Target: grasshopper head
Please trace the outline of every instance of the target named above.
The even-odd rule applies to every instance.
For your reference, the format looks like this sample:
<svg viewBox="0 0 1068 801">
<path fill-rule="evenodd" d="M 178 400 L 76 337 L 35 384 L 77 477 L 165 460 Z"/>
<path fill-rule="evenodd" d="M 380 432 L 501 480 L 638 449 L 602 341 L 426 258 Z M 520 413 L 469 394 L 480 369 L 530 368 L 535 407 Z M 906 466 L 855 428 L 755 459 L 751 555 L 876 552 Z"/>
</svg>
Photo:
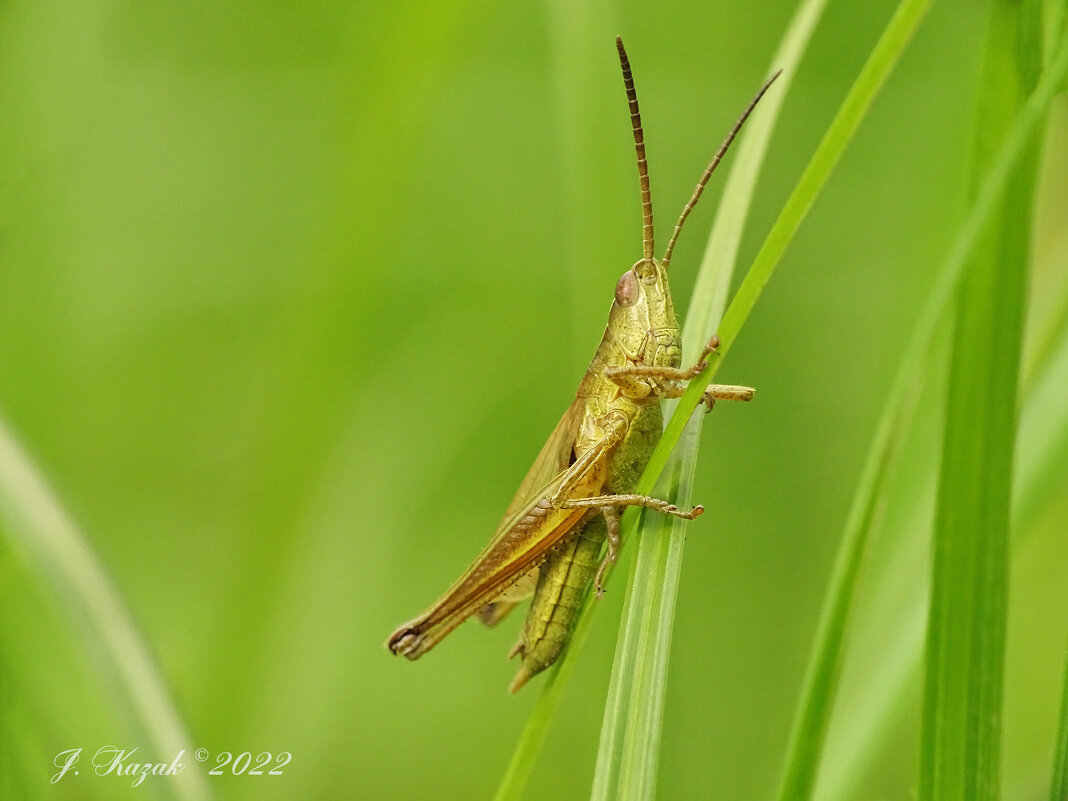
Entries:
<svg viewBox="0 0 1068 801">
<path fill-rule="evenodd" d="M 673 309 L 667 273 L 675 243 L 685 221 L 700 197 L 709 179 L 752 110 L 779 73 L 775 73 L 763 86 L 737 121 L 702 175 L 675 226 L 662 259 L 654 258 L 653 216 L 644 136 L 630 63 L 621 39 L 617 36 L 616 42 L 630 114 L 636 154 L 642 205 L 643 234 L 643 258 L 622 276 L 618 282 L 608 327 L 612 338 L 619 343 L 628 358 L 651 365 L 677 367 L 681 361 L 679 326 Z M 654 345 L 651 351 L 646 350 L 646 343 Z"/>
<path fill-rule="evenodd" d="M 666 267 L 660 260 L 642 258 L 618 280 L 608 325 L 611 335 L 622 347 L 629 358 L 660 366 L 678 366 L 680 361 L 679 326 L 674 312 Z M 656 342 L 655 353 L 645 353 L 645 344 L 651 340 Z"/>
</svg>

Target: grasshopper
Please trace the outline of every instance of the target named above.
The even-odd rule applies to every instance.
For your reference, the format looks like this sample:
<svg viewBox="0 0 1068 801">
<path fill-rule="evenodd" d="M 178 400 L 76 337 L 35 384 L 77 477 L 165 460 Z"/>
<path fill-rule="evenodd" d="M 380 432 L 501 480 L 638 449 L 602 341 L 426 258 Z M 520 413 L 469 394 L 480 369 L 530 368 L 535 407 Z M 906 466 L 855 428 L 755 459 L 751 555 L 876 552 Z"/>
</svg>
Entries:
<svg viewBox="0 0 1068 801">
<path fill-rule="evenodd" d="M 696 518 L 704 509 L 699 505 L 686 512 L 663 500 L 632 493 L 664 428 L 660 400 L 682 395 L 683 383 L 699 376 L 719 341 L 714 335 L 693 367 L 681 369 L 681 335 L 668 284 L 668 270 L 675 241 L 710 177 L 751 112 L 778 74 L 772 75 L 749 104 L 702 175 L 675 226 L 662 259 L 654 258 L 653 214 L 643 132 L 630 64 L 620 37 L 616 41 L 628 103 L 637 157 L 643 221 L 643 256 L 618 280 L 606 330 L 573 400 L 535 460 L 504 515 L 491 541 L 450 589 L 423 614 L 399 627 L 386 643 L 393 653 L 417 660 L 467 618 L 477 614 L 487 625 L 495 624 L 518 602 L 534 594 L 521 637 L 509 656 L 520 655 L 522 664 L 511 686 L 512 693 L 558 659 L 569 640 L 581 602 L 592 580 L 599 598 L 607 570 L 616 561 L 620 545 L 620 510 L 626 506 L 641 506 L 686 519 Z M 702 399 L 709 411 L 719 399 L 750 400 L 755 392 L 748 386 L 708 385 Z M 607 540 L 604 559 L 597 558 Z"/>
</svg>

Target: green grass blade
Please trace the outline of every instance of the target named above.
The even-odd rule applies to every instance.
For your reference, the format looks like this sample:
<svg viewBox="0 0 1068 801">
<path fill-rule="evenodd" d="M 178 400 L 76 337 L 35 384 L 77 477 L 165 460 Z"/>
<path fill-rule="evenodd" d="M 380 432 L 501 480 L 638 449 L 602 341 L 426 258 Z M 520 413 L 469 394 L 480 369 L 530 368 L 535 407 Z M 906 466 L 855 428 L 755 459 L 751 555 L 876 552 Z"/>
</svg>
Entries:
<svg viewBox="0 0 1068 801">
<path fill-rule="evenodd" d="M 718 353 L 713 355 L 704 373 L 692 381 L 665 429 L 665 433 L 652 458 L 637 492 L 648 492 L 664 465 L 690 415 L 699 402 L 705 385 L 716 373 L 801 223 L 822 189 L 870 106 L 930 5 L 931 0 L 902 0 L 853 85 L 777 219 L 727 310 L 718 329 L 721 344 Z"/>
<path fill-rule="evenodd" d="M 822 16 L 829 0 L 804 0 L 798 7 L 770 64 L 771 69 L 783 69 L 773 89 L 762 99 L 759 112 L 747 122 L 744 134 L 732 145 L 731 164 L 721 199 L 699 269 L 692 297 L 686 313 L 683 348 L 684 353 L 699 352 L 722 318 L 757 180 L 777 120 L 815 28 Z"/>
<path fill-rule="evenodd" d="M 866 673 L 862 685 L 853 694 L 866 700 L 861 708 L 842 709 L 846 718 L 834 741 L 833 760 L 821 776 L 818 796 L 826 801 L 852 801 L 856 796 L 863 775 L 872 771 L 875 757 L 886 752 L 886 739 L 894 732 L 894 723 L 912 703 L 914 690 L 920 685 L 926 609 L 926 588 L 916 587 L 894 611 L 894 621 L 881 638 L 881 670 Z M 1068 468 L 1068 409 L 1063 402 L 1063 387 L 1068 386 L 1068 336 L 1064 337 L 1059 350 L 1062 355 L 1039 372 L 1024 400 L 1017 447 L 1016 485 L 1014 489 L 1012 556 L 1024 552 L 1041 526 L 1035 526 L 1063 496 L 1063 476 Z M 881 535 L 904 543 L 925 522 L 919 521 L 910 528 L 905 524 Z M 937 464 L 932 461 L 919 484 L 936 481 Z M 1059 305 L 1068 309 L 1068 296 Z"/>
<path fill-rule="evenodd" d="M 132 710 L 135 724 L 151 739 L 151 746 L 159 755 L 174 755 L 192 744 L 152 655 L 152 650 L 138 630 L 131 615 L 87 541 L 0 418 L 0 533 L 9 539 L 15 552 L 27 555 L 47 583 L 58 586 L 59 594 L 66 597 L 72 631 L 84 630 L 87 620 L 89 641 L 99 644 L 98 656 L 110 675 L 117 676 L 126 695 L 121 706 Z M 203 801 L 212 795 L 200 771 L 186 770 L 175 776 L 173 786 L 176 797 L 190 801 Z"/>
<path fill-rule="evenodd" d="M 975 199 L 957 232 L 931 295 L 919 319 L 905 354 L 894 390 L 890 393 L 879 431 L 893 431 L 889 414 L 906 394 L 908 366 L 925 352 L 940 317 L 961 277 L 978 237 L 990 216 L 1022 154 L 1044 120 L 1051 99 L 1068 73 L 1068 47 L 1063 39 L 1052 55 L 1049 67 L 1017 119 L 1011 133 L 1004 142 L 992 167 L 988 172 Z M 547 688 L 532 715 L 531 721 L 538 717 L 552 718 L 556 696 L 551 697 Z M 513 762 L 525 760 L 532 763 L 536 757 L 537 745 L 532 746 L 529 738 L 524 738 Z M 575 640 L 563 662 L 570 662 L 580 649 L 580 643 Z M 595 605 L 591 604 L 584 611 L 579 624 L 581 631 Z M 880 439 L 890 440 L 886 435 L 878 436 L 867 461 L 872 463 Z M 522 787 L 500 797 L 518 798 Z M 567 665 L 560 664 L 555 669 L 563 671 Z M 859 503 L 855 498 L 852 518 Z M 833 790 L 830 797 L 838 797 Z"/>
<path fill-rule="evenodd" d="M 745 136 L 735 143 L 731 169 L 698 275 L 686 320 L 684 352 L 693 353 L 703 345 L 722 313 L 746 219 L 765 152 L 781 106 L 814 29 L 828 0 L 805 0 L 799 7 L 772 62 L 772 68 L 783 67 L 784 73 L 747 124 Z M 552 668 L 538 703 L 524 728 L 495 797 L 495 801 L 519 798 L 532 769 L 574 660 L 565 655 Z M 579 653 L 587 636 L 596 604 L 587 603 L 568 648 L 568 653 Z M 643 538 L 652 543 L 660 542 L 668 546 L 673 560 L 681 559 L 683 527 L 666 533 Z M 618 700 L 607 704 L 603 733 L 619 731 L 614 719 L 624 709 L 614 682 L 608 692 Z M 632 609 L 644 607 L 644 599 L 628 589 L 623 614 L 622 646 Z M 617 750 L 603 736 L 598 756 L 597 777 L 603 776 L 602 761 Z M 634 565 L 637 570 L 651 555 L 640 548 Z M 695 416 L 692 437 L 699 439 L 701 418 Z M 685 504 L 689 501 L 671 491 L 663 494 Z M 667 608 L 674 609 L 674 590 Z"/>
<path fill-rule="evenodd" d="M 663 459 L 674 448 L 708 381 L 711 379 L 812 204 L 849 143 L 873 100 L 906 46 L 928 6 L 929 2 L 905 0 L 898 8 L 801 177 L 726 313 L 719 328 L 721 343 L 719 357 L 714 357 L 705 374 L 691 382 L 666 428 L 664 435 L 636 492 L 647 493 L 652 488 L 642 485 L 646 478 L 658 474 L 658 457 L 663 449 Z M 616 663 L 633 664 L 637 679 L 629 681 L 630 709 L 625 733 L 652 731 L 632 739 L 632 747 L 625 747 L 623 755 L 604 762 L 609 765 L 655 765 L 659 743 L 659 720 L 655 717 L 662 704 L 663 679 L 666 676 L 667 648 L 639 648 L 634 659 Z M 615 796 L 603 794 L 596 797 L 650 798 L 655 790 L 655 768 L 638 771 L 631 768 L 621 774 Z M 665 557 L 659 562 L 665 566 L 670 560 L 676 574 L 661 577 L 664 571 L 636 572 L 633 584 L 639 587 L 653 586 L 664 581 L 669 589 L 677 583 L 678 558 L 672 558 L 673 550 L 656 542 L 654 538 L 642 538 L 639 554 L 644 547 L 660 547 Z M 696 443 L 676 458 L 685 460 L 686 475 L 693 475 Z M 671 621 L 674 609 L 645 616 L 647 620 Z M 600 780 L 594 790 L 612 786 L 611 780 Z M 650 636 L 630 638 L 640 646 L 650 640 Z M 670 642 L 670 628 L 661 637 Z M 612 742 L 619 743 L 621 738 L 613 735 Z M 654 539 L 652 545 L 644 545 L 645 540 Z M 673 604 L 674 595 L 664 600 Z M 653 686 L 659 678 L 661 687 Z"/>
<path fill-rule="evenodd" d="M 1054 342 L 1044 335 L 1036 336 L 1029 346 L 1051 352 L 1051 357 L 1036 361 L 1032 380 L 1027 382 L 1017 450 L 1018 462 L 1013 507 L 1014 553 L 1028 542 L 1033 525 L 1059 496 L 1064 482 L 1058 480 L 1068 463 L 1068 409 L 1063 402 L 1063 389 L 1068 373 L 1068 335 Z M 890 418 L 901 401 L 903 387 L 926 371 L 935 330 L 933 323 L 945 315 L 957 281 L 976 244 L 976 238 L 1021 154 L 1021 145 L 1034 136 L 1058 83 L 1068 71 L 1068 54 L 1063 45 L 1051 54 L 1052 71 L 1044 76 L 983 183 L 983 189 L 961 225 L 949 256 L 935 281 L 936 287 L 905 350 L 878 429 L 886 432 Z M 821 781 L 819 797 L 834 801 L 854 798 L 860 776 L 871 763 L 900 708 L 907 703 L 907 692 L 918 684 L 923 634 L 919 621 L 924 605 L 917 591 L 914 605 L 900 611 L 899 618 L 917 621 L 901 625 L 886 644 L 884 669 L 870 676 L 858 691 L 867 700 L 863 714 L 851 710 L 853 722 L 846 724 L 836 741 L 835 763 Z M 1061 317 L 1068 305 L 1063 282 L 1053 281 L 1052 317 Z M 868 455 L 865 477 L 887 441 L 877 434 Z M 877 502 L 862 492 L 863 480 L 853 500 L 853 519 L 858 508 Z M 839 559 L 851 536 L 843 536 Z M 906 530 L 895 530 L 894 538 L 907 536 Z"/>
<path fill-rule="evenodd" d="M 628 585 L 606 706 L 591 797 L 598 800 L 616 797 L 651 797 L 655 791 L 667 673 L 686 528 L 686 522 L 655 515 L 644 517 L 634 569 Z M 704 253 L 685 320 L 683 353 L 697 353 L 715 329 L 723 313 L 755 187 L 775 123 L 812 34 L 826 6 L 826 0 L 809 0 L 799 5 L 771 62 L 771 68 L 784 70 L 774 88 L 765 97 L 736 148 L 720 205 Z M 685 507 L 691 504 L 691 490 L 704 415 L 693 415 L 652 494 Z"/>
<path fill-rule="evenodd" d="M 560 700 L 561 695 L 575 664 L 575 660 L 567 658 L 568 653 L 580 651 L 588 638 L 593 618 L 593 610 L 597 608 L 597 604 L 585 603 L 584 609 L 585 614 L 581 616 L 565 652 L 548 671 L 542 692 L 524 727 L 502 779 L 492 801 L 518 801 L 529 778 Z"/>
<path fill-rule="evenodd" d="M 652 798 L 655 792 L 671 636 L 685 534 L 684 521 L 666 520 L 663 516 L 645 514 L 641 543 L 648 541 L 647 547 L 639 547 L 628 586 L 603 723 L 591 799 Z M 683 506 L 690 505 L 693 472 L 681 461 L 673 460 L 664 481 L 658 482 L 657 492 Z M 687 427 L 679 446 L 696 448 L 699 431 L 697 427 Z"/>
<path fill-rule="evenodd" d="M 777 220 L 726 314 L 720 327 L 721 348 L 702 375 L 693 381 L 676 408 L 635 492 L 647 494 L 653 489 L 699 400 L 704 386 L 714 375 L 800 224 L 853 136 L 871 103 L 897 61 L 930 4 L 930 0 L 903 0 L 858 77 Z M 532 715 L 537 718 L 552 716 L 550 711 L 542 711 L 542 703 L 552 707 L 556 700 L 545 692 Z M 623 528 L 629 534 L 635 526 L 637 512 L 631 508 L 624 516 Z M 501 797 L 517 797 L 521 791 L 502 786 Z M 516 755 L 512 764 L 533 761 L 534 754 Z M 573 659 L 578 649 L 573 645 L 561 661 Z M 591 604 L 587 604 L 580 619 L 589 615 Z"/>
<path fill-rule="evenodd" d="M 781 801 L 801 801 L 811 798 L 819 768 L 842 661 L 844 640 L 864 556 L 873 529 L 879 502 L 919 390 L 919 379 L 910 369 L 914 364 L 906 355 L 877 426 L 846 521 L 817 629 L 810 662 L 806 672 L 799 707 L 792 729 L 777 798 Z"/>
<path fill-rule="evenodd" d="M 888 397 L 863 475 L 867 477 L 889 443 L 885 435 L 910 382 L 926 370 L 937 322 L 946 312 L 955 288 L 979 240 L 979 236 L 1030 142 L 1043 122 L 1052 97 L 1068 72 L 1068 37 L 1053 52 L 1048 69 L 1005 140 L 957 234 L 928 302 L 905 350 L 893 387 Z M 1068 359 L 1059 357 L 1044 360 L 1031 383 L 1021 423 L 1021 435 L 1028 438 L 1021 448 L 1014 504 L 1014 528 L 1022 533 L 1016 548 L 1023 544 L 1032 523 L 1057 495 L 1063 483 L 1055 479 L 1064 473 L 1058 467 L 1068 463 L 1068 416 L 1062 399 Z M 899 643 L 890 646 L 887 659 L 900 667 L 880 673 L 892 683 L 867 684 L 864 695 L 875 700 L 866 717 L 850 728 L 850 734 L 840 743 L 845 750 L 837 755 L 840 765 L 829 782 L 821 785 L 823 799 L 853 799 L 859 775 L 879 749 L 879 739 L 888 729 L 886 722 L 898 713 L 908 688 L 914 686 L 919 673 L 922 633 L 919 628 L 903 628 Z M 857 518 L 857 509 L 878 502 L 867 489 L 871 483 L 864 477 L 854 497 L 850 519 Z M 1068 353 L 1068 339 L 1051 346 L 1054 353 Z M 852 538 L 850 525 L 843 539 L 838 560 Z"/>
<path fill-rule="evenodd" d="M 1054 753 L 1054 760 L 1050 792 L 1050 801 L 1065 801 L 1068 797 L 1068 648 L 1066 648 L 1066 656 L 1061 695 L 1061 705 L 1057 736 Z"/>
<path fill-rule="evenodd" d="M 950 372 L 939 494 L 936 507 L 920 762 L 920 799 L 924 801 L 992 801 L 1000 795 L 1001 713 L 1008 592 L 1008 547 L 1019 375 L 1038 147 L 1034 142 L 1026 150 L 974 252 L 973 263 L 959 293 Z M 1041 63 L 1040 4 L 1034 1 L 1021 4 L 995 1 L 992 7 L 976 128 L 975 173 L 981 175 L 995 157 L 998 142 L 1010 129 L 1018 109 L 1034 84 Z"/>
<path fill-rule="evenodd" d="M 981 193 L 981 201 L 977 203 L 942 270 L 934 292 L 907 347 L 883 413 L 855 494 L 818 631 L 813 660 L 808 669 L 800 711 L 792 734 L 779 799 L 809 799 L 815 779 L 816 762 L 823 740 L 840 659 L 839 653 L 861 559 L 868 538 L 870 522 L 877 504 L 894 443 L 907 415 L 904 407 L 908 396 L 915 392 L 934 337 L 935 327 L 948 303 L 952 288 L 956 285 L 968 253 L 974 246 L 976 233 L 989 213 L 993 199 L 1002 190 L 1005 178 L 1013 168 L 1023 144 L 1037 125 L 1051 92 L 1045 91 L 1029 105 L 1031 113 L 1020 120 L 1012 139 L 1002 150 L 997 166 Z"/>
<path fill-rule="evenodd" d="M 1068 386 L 1068 328 L 1063 333 L 1054 354 L 1025 391 L 1027 401 L 1026 414 L 1022 417 L 1018 439 L 1020 459 L 1016 472 L 1017 486 L 1014 503 L 1014 528 L 1026 532 L 1040 517 L 1051 497 L 1063 491 L 1064 475 L 1068 474 L 1068 411 L 1064 402 L 1064 387 Z M 1062 305 L 1068 313 L 1068 299 Z"/>
<path fill-rule="evenodd" d="M 720 352 L 711 359 L 708 367 L 700 377 L 694 380 L 680 401 L 635 491 L 646 494 L 652 491 L 699 400 L 704 387 L 713 377 L 796 231 L 856 131 L 868 108 L 900 56 L 930 4 L 930 0 L 903 0 L 873 51 L 775 223 L 726 314 L 719 329 L 721 342 Z M 629 534 L 635 526 L 636 512 L 631 508 L 624 517 L 623 528 Z M 553 705 L 553 699 L 544 694 L 533 714 L 537 717 L 552 715 L 541 710 L 542 703 Z M 573 659 L 578 649 L 572 646 L 562 660 Z M 532 760 L 534 756 L 513 757 L 513 763 Z M 512 794 L 503 797 L 518 797 L 518 792 L 508 791 Z M 588 603 L 581 617 L 590 613 Z"/>
<path fill-rule="evenodd" d="M 1018 486 L 1016 490 L 1014 527 L 1026 536 L 1030 523 L 1055 496 L 1061 485 L 1051 486 L 1050 476 L 1059 474 L 1054 465 L 1065 464 L 1068 423 L 1064 410 L 1061 376 L 1065 375 L 1063 368 L 1053 364 L 1045 372 L 1059 371 L 1057 375 L 1043 375 L 1034 380 L 1020 432 L 1033 431 L 1030 443 L 1021 450 Z M 1014 124 L 1012 132 L 1003 144 L 994 165 L 988 172 L 977 198 L 960 228 L 946 265 L 938 280 L 940 302 L 929 305 L 930 309 L 945 307 L 954 278 L 965 265 L 977 245 L 978 237 L 1025 150 L 1044 120 L 1051 99 L 1068 71 L 1068 41 L 1062 38 L 1060 46 L 1054 49 L 1048 70 Z M 824 790 L 827 799 L 852 799 L 859 774 L 878 750 L 877 742 L 887 730 L 886 722 L 896 714 L 908 687 L 913 686 L 918 673 L 922 637 L 910 629 L 901 634 L 902 643 L 891 650 L 904 654 L 895 660 L 901 665 L 891 685 L 877 684 L 866 687 L 865 696 L 880 699 L 866 720 L 858 721 L 842 744 L 846 752 L 838 755 L 842 766 Z M 1040 452 L 1031 445 L 1041 445 Z M 933 317 L 929 311 L 923 319 Z"/>
</svg>

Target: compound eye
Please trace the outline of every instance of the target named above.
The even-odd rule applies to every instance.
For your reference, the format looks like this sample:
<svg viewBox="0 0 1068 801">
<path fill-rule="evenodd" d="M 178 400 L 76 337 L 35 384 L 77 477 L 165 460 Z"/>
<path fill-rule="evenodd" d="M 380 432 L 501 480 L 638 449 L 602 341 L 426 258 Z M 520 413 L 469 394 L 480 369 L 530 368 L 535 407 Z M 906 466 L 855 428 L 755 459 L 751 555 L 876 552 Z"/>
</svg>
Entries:
<svg viewBox="0 0 1068 801">
<path fill-rule="evenodd" d="M 638 293 L 637 279 L 635 274 L 629 270 L 622 275 L 617 284 L 615 292 L 615 300 L 618 305 L 624 307 L 628 307 L 632 305 L 637 301 L 639 292 Z"/>
</svg>

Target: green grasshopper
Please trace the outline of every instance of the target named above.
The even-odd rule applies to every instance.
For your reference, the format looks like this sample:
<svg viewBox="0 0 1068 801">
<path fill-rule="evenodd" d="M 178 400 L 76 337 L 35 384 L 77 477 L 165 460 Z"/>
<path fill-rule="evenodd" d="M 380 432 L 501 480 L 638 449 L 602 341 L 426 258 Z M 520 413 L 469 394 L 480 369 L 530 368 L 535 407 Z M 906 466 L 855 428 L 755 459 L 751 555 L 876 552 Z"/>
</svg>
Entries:
<svg viewBox="0 0 1068 801">
<path fill-rule="evenodd" d="M 714 335 L 693 367 L 681 369 L 681 336 L 668 284 L 668 269 L 675 241 L 710 177 L 754 107 L 779 73 L 767 81 L 739 118 L 704 173 L 678 219 L 662 260 L 654 257 L 653 217 L 643 131 L 629 61 L 620 37 L 616 41 L 629 107 L 638 165 L 643 221 L 643 256 L 618 281 L 606 331 L 571 403 L 526 475 L 489 544 L 450 589 L 422 615 L 402 625 L 387 641 L 389 650 L 413 660 L 423 655 L 468 617 L 477 614 L 486 624 L 494 625 L 519 601 L 534 595 L 521 637 L 509 656 L 521 655 L 522 665 L 511 686 L 512 693 L 559 658 L 570 637 L 583 598 L 592 580 L 600 597 L 607 569 L 616 561 L 620 545 L 620 509 L 626 506 L 642 506 L 690 520 L 703 512 L 701 505 L 686 512 L 661 499 L 631 494 L 663 430 L 660 398 L 677 398 L 684 392 L 681 383 L 699 376 L 719 341 Z M 743 386 L 709 385 L 702 398 L 709 411 L 718 399 L 751 400 L 755 390 Z M 606 540 L 608 545 L 604 559 L 597 559 Z"/>
</svg>

